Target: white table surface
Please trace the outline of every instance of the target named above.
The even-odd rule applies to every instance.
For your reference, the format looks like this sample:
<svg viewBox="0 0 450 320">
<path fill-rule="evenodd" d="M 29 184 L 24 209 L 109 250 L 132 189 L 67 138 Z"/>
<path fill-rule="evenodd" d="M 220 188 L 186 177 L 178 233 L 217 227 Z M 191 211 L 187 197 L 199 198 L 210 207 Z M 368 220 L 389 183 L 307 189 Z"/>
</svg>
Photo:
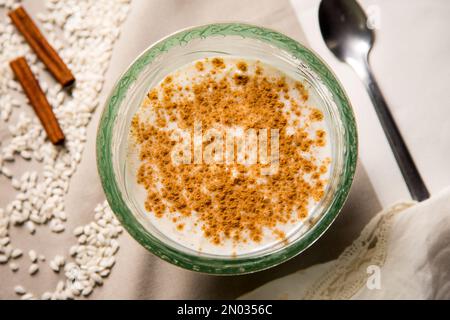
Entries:
<svg viewBox="0 0 450 320">
<path fill-rule="evenodd" d="M 450 0 L 395 0 L 391 1 L 373 0 L 361 0 L 361 5 L 369 12 L 379 12 L 375 44 L 370 55 L 370 62 L 381 89 L 420 172 L 431 193 L 435 194 L 450 184 L 450 167 L 447 162 L 450 157 L 450 109 L 448 105 L 450 98 L 450 22 Z M 355 110 L 358 126 L 360 149 L 360 159 L 365 168 L 379 200 L 384 207 L 402 199 L 408 199 L 409 195 L 374 110 L 362 84 L 349 66 L 337 60 L 327 48 L 321 37 L 318 24 L 317 11 L 320 0 L 291 0 L 309 44 L 332 68 L 343 84 Z"/>
</svg>

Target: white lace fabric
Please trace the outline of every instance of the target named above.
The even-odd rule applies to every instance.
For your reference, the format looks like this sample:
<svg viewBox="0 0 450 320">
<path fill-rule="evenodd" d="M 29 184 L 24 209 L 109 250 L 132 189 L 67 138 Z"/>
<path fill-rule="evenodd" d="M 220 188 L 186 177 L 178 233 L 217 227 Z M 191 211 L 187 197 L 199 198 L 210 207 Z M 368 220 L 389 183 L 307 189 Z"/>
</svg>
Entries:
<svg viewBox="0 0 450 320">
<path fill-rule="evenodd" d="M 439 194 L 422 203 L 408 202 L 399 203 L 377 214 L 362 231 L 360 235 L 336 260 L 323 264 L 313 266 L 269 283 L 242 297 L 252 299 L 446 299 L 450 298 L 450 275 L 447 270 L 450 262 L 450 187 Z M 379 286 L 371 286 L 367 284 L 374 275 L 372 269 L 377 273 Z"/>
<path fill-rule="evenodd" d="M 374 218 L 370 222 L 363 230 L 358 239 L 346 249 L 321 278 L 308 289 L 305 294 L 305 299 L 348 299 L 355 295 L 358 290 L 364 286 L 367 281 L 367 268 L 370 266 L 383 266 L 386 259 L 389 234 L 392 226 L 393 217 L 397 214 L 412 206 L 415 203 L 400 203 L 379 214 Z"/>
</svg>

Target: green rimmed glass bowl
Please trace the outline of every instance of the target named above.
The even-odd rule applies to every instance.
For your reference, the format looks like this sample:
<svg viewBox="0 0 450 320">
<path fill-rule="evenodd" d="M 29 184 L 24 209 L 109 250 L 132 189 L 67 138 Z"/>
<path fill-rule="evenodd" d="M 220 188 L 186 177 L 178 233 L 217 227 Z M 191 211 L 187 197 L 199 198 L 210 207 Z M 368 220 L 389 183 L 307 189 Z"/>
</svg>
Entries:
<svg viewBox="0 0 450 320">
<path fill-rule="evenodd" d="M 357 159 L 357 135 L 354 117 L 350 104 L 340 84 L 328 67 L 312 52 L 294 40 L 278 32 L 261 27 L 238 23 L 222 23 L 195 27 L 180 31 L 159 41 L 144 51 L 126 71 L 116 84 L 107 102 L 99 125 L 97 139 L 97 163 L 100 176 L 107 199 L 113 211 L 126 229 L 140 244 L 164 260 L 181 267 L 196 271 L 221 275 L 230 275 L 254 272 L 275 266 L 297 255 L 316 241 L 327 229 L 337 216 L 347 197 L 354 175 Z M 263 61 L 280 69 L 290 76 L 308 82 L 313 90 L 322 98 L 325 108 L 325 118 L 330 128 L 330 141 L 332 148 L 332 158 L 330 179 L 323 198 L 319 204 L 309 216 L 309 226 L 307 230 L 300 230 L 288 237 L 288 244 L 269 247 L 249 254 L 234 256 L 217 255 L 201 253 L 182 246 L 164 235 L 152 225 L 146 217 L 150 214 L 141 209 L 127 183 L 127 154 L 128 134 L 132 118 L 149 89 L 154 86 L 168 74 L 182 66 L 195 60 L 218 55 L 230 55 Z"/>
</svg>

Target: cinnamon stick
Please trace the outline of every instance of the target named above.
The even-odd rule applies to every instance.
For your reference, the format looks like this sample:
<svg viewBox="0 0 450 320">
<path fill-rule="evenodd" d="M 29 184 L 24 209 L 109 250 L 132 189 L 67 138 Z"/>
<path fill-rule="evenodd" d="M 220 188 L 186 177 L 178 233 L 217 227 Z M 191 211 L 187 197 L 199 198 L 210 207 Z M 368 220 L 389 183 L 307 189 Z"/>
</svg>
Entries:
<svg viewBox="0 0 450 320">
<path fill-rule="evenodd" d="M 10 62 L 10 66 L 21 85 L 33 108 L 44 128 L 50 141 L 54 144 L 61 144 L 65 138 L 63 133 L 48 101 L 37 80 L 34 76 L 25 58 L 24 57 L 20 57 Z"/>
<path fill-rule="evenodd" d="M 18 7 L 18 8 L 8 13 L 13 23 L 34 51 L 38 57 L 46 66 L 55 79 L 63 86 L 70 86 L 75 80 L 74 76 L 55 50 L 48 42 L 31 18 L 27 13 L 23 7 Z"/>
</svg>

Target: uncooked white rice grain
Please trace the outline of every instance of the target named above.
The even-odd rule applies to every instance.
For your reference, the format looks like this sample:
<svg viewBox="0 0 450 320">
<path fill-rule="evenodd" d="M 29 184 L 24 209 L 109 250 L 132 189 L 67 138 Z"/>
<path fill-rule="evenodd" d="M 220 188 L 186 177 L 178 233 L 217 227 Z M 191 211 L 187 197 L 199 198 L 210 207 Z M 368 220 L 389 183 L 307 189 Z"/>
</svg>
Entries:
<svg viewBox="0 0 450 320">
<path fill-rule="evenodd" d="M 52 293 L 48 292 L 44 292 L 41 297 L 42 300 L 50 300 L 52 297 Z"/>
<path fill-rule="evenodd" d="M 84 288 L 81 293 L 84 296 L 88 296 L 92 293 L 93 289 L 93 287 L 92 286 L 88 286 Z"/>
<path fill-rule="evenodd" d="M 12 178 L 12 174 L 10 170 L 8 168 L 4 167 L 2 167 L 1 171 L 4 176 L 8 178 Z"/>
<path fill-rule="evenodd" d="M 57 273 L 60 271 L 60 266 L 53 260 L 49 262 L 49 265 L 52 270 Z"/>
<path fill-rule="evenodd" d="M 23 251 L 17 248 L 13 250 L 11 254 L 11 257 L 14 259 L 16 259 L 22 256 L 23 255 Z"/>
<path fill-rule="evenodd" d="M 28 270 L 28 272 L 31 276 L 32 275 L 36 274 L 39 270 L 39 266 L 35 263 L 31 264 Z"/>
<path fill-rule="evenodd" d="M 18 285 L 14 287 L 14 290 L 17 295 L 25 295 L 26 293 L 26 291 L 22 286 Z"/>
<path fill-rule="evenodd" d="M 0 254 L 0 264 L 4 264 L 8 262 L 9 261 L 9 257 L 3 254 Z"/>
<path fill-rule="evenodd" d="M 35 261 L 36 263 L 37 258 L 37 254 L 35 250 L 30 250 L 28 253 L 28 254 L 30 261 L 34 263 Z"/>
<path fill-rule="evenodd" d="M 14 178 L 13 178 L 11 182 L 12 187 L 17 190 L 19 190 L 21 185 L 20 181 L 18 179 Z"/>
<path fill-rule="evenodd" d="M 10 243 L 10 239 L 9 237 L 5 237 L 1 239 L 0 240 L 0 246 L 5 246 L 9 244 Z"/>
<path fill-rule="evenodd" d="M 19 265 L 15 263 L 10 263 L 9 265 L 10 269 L 14 272 L 17 272 L 19 269 Z"/>
<path fill-rule="evenodd" d="M 30 293 L 27 293 L 21 297 L 21 300 L 30 300 L 34 299 L 34 295 Z"/>
<path fill-rule="evenodd" d="M 30 233 L 30 234 L 34 234 L 36 230 L 36 229 L 35 225 L 33 221 L 30 220 L 25 223 L 25 225 L 26 227 Z"/>
</svg>

